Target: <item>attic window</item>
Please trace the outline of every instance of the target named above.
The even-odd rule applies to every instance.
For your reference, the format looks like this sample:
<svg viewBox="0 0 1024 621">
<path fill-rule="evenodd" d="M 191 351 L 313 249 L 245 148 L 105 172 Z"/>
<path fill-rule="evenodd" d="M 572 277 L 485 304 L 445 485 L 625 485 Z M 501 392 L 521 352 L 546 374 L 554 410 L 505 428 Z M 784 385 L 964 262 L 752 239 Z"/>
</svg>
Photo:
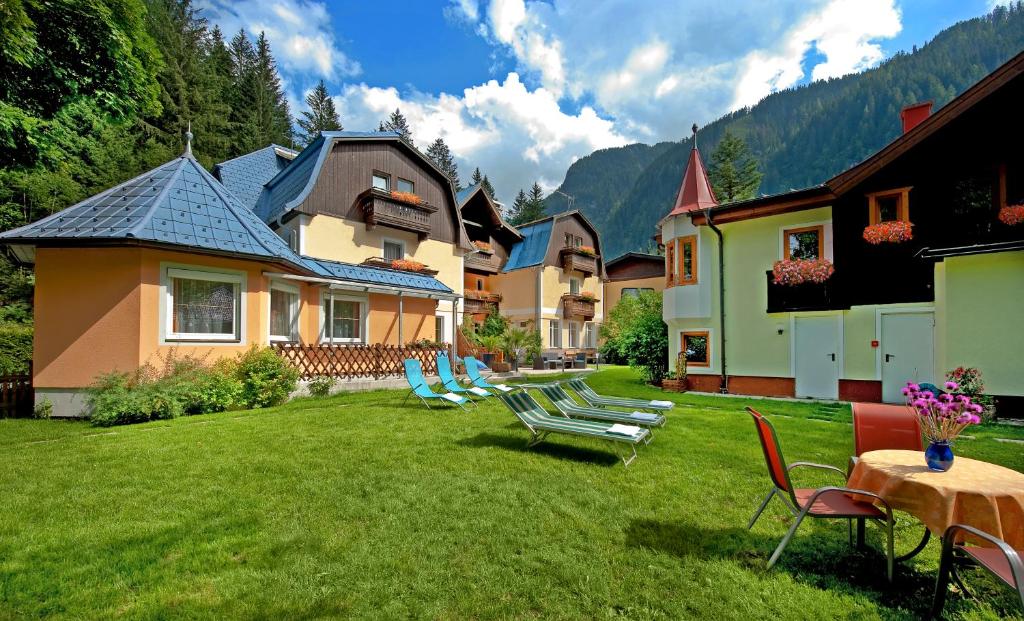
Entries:
<svg viewBox="0 0 1024 621">
<path fill-rule="evenodd" d="M 901 188 L 868 194 L 869 222 L 872 226 L 881 222 L 900 221 L 909 222 L 909 195 L 910 187 Z"/>
<path fill-rule="evenodd" d="M 372 187 L 386 192 L 390 190 L 390 179 L 386 174 L 374 172 L 372 176 Z"/>
<path fill-rule="evenodd" d="M 415 186 L 413 182 L 402 178 L 398 177 L 396 181 L 396 187 L 398 191 L 411 194 L 415 193 Z"/>
</svg>

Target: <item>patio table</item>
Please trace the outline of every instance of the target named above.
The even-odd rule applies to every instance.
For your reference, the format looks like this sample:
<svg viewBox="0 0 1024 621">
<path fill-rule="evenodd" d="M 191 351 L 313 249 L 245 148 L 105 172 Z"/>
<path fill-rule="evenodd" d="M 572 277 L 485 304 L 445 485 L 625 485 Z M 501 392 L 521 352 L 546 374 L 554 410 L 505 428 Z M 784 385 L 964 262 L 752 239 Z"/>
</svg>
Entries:
<svg viewBox="0 0 1024 621">
<path fill-rule="evenodd" d="M 951 469 L 946 472 L 935 472 L 926 467 L 922 451 L 880 450 L 863 453 L 848 480 L 848 487 L 876 493 L 894 508 L 914 515 L 934 534 L 941 536 L 950 525 L 957 523 L 973 526 L 1002 539 L 1015 549 L 1024 549 L 1024 474 L 1001 466 L 964 457 L 957 456 Z M 903 558 L 911 556 L 923 548 L 924 540 L 919 548 Z"/>
</svg>

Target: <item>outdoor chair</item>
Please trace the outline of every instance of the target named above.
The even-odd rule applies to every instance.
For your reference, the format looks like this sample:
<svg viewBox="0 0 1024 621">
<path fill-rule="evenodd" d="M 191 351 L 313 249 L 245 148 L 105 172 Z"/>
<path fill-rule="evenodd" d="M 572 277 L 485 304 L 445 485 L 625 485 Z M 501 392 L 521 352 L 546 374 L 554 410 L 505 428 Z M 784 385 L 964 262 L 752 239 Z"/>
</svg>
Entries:
<svg viewBox="0 0 1024 621">
<path fill-rule="evenodd" d="M 467 375 L 471 383 L 476 387 L 487 390 L 491 390 L 503 392 L 511 392 L 516 388 L 501 384 L 491 384 L 482 377 L 475 358 L 467 355 L 464 359 L 466 367 Z"/>
<path fill-rule="evenodd" d="M 607 406 L 639 409 L 646 410 L 668 411 L 674 407 L 674 403 L 670 401 L 648 400 L 608 396 L 604 396 L 597 393 L 592 389 L 581 378 L 573 378 L 566 383 L 592 407 L 603 407 Z"/>
<path fill-rule="evenodd" d="M 403 363 L 405 371 L 405 377 L 411 389 L 403 401 L 403 405 L 408 400 L 409 396 L 415 394 L 426 407 L 431 410 L 429 402 L 439 400 L 457 405 L 464 409 L 466 404 L 470 403 L 469 399 L 453 393 L 441 394 L 433 392 L 424 378 L 420 361 L 412 359 L 405 359 Z"/>
<path fill-rule="evenodd" d="M 536 388 L 567 418 L 580 418 L 635 425 L 651 428 L 655 426 L 664 426 L 666 418 L 662 415 L 639 412 L 627 413 L 610 410 L 579 406 L 563 388 L 556 384 L 525 384 L 522 388 Z M 653 439 L 653 432 L 648 440 Z"/>
<path fill-rule="evenodd" d="M 859 457 L 865 452 L 888 449 L 924 451 L 920 422 L 916 414 L 907 406 L 873 403 L 852 403 L 854 442 L 854 456 L 850 458 L 849 469 L 851 473 Z"/>
<path fill-rule="evenodd" d="M 1003 541 L 985 532 L 964 524 L 953 524 L 945 531 L 939 569 L 931 612 L 933 618 L 939 618 L 945 603 L 950 577 L 964 593 L 969 593 L 958 577 L 956 566 L 957 562 L 970 563 L 980 566 L 998 579 L 1016 590 L 1023 607 L 1024 605 L 1024 550 L 1015 550 Z M 961 533 L 965 533 L 989 543 L 993 547 L 983 547 L 969 546 L 955 543 L 956 536 Z"/>
<path fill-rule="evenodd" d="M 834 471 L 844 476 L 842 470 L 833 466 L 804 462 L 796 462 L 787 466 L 773 425 L 762 414 L 747 406 L 747 411 L 753 418 L 773 487 L 748 523 L 748 529 L 752 528 L 773 497 L 778 496 L 789 511 L 796 518 L 786 534 L 768 561 L 769 569 L 774 566 L 797 529 L 806 517 L 828 519 L 847 519 L 852 538 L 852 520 L 870 520 L 884 525 L 887 539 L 887 578 L 892 582 L 894 567 L 894 521 L 892 509 L 886 501 L 876 494 L 867 491 L 833 486 L 815 489 L 807 488 L 794 488 L 790 476 L 791 471 L 800 467 L 808 467 Z M 873 504 L 853 499 L 848 494 L 873 498 L 884 507 L 884 512 Z"/>
<path fill-rule="evenodd" d="M 491 393 L 481 388 L 466 388 L 460 385 L 454 376 L 447 353 L 438 353 L 436 358 L 438 375 L 443 387 L 451 393 L 462 395 L 467 394 L 471 394 L 481 398 L 491 396 Z"/>
<path fill-rule="evenodd" d="M 545 440 L 550 433 L 589 437 L 611 442 L 613 446 L 626 445 L 630 448 L 631 454 L 616 453 L 622 460 L 626 468 L 637 458 L 636 445 L 645 441 L 651 431 L 638 427 L 629 427 L 621 425 L 570 419 L 550 415 L 525 390 L 512 393 L 497 395 L 531 433 L 531 438 L 527 444 L 528 448 L 534 446 Z"/>
</svg>

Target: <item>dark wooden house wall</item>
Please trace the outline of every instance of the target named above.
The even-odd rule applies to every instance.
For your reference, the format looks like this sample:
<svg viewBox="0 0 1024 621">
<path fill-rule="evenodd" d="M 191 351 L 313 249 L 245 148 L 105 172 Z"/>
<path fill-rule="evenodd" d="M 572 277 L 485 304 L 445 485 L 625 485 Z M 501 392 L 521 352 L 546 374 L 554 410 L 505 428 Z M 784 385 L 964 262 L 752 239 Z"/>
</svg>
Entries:
<svg viewBox="0 0 1024 621">
<path fill-rule="evenodd" d="M 665 258 L 656 259 L 648 259 L 636 257 L 629 257 L 610 265 L 605 265 L 609 281 L 640 279 L 665 276 Z"/>
<path fill-rule="evenodd" d="M 546 265 L 561 266 L 560 251 L 565 245 L 565 238 L 566 232 L 583 238 L 582 245 L 599 249 L 599 244 L 594 234 L 586 227 L 578 216 L 572 215 L 567 217 L 556 218 L 552 228 L 551 238 L 545 260 Z"/>
<path fill-rule="evenodd" d="M 404 151 L 402 147 L 393 142 L 351 142 L 343 141 L 335 144 L 326 159 L 313 189 L 299 209 L 304 213 L 332 215 L 363 223 L 363 216 L 356 202 L 356 196 L 372 187 L 372 176 L 376 170 L 391 176 L 392 189 L 396 189 L 397 177 L 413 181 L 416 195 L 439 209 L 431 217 L 430 239 L 453 243 L 459 243 L 459 228 L 454 201 L 446 183 L 425 163 Z"/>
<path fill-rule="evenodd" d="M 836 270 L 833 290 L 843 292 L 842 306 L 934 301 L 934 262 L 915 256 L 923 248 L 944 248 L 1024 239 L 1024 225 L 1008 226 L 998 221 L 999 166 L 1007 166 L 1012 204 L 1024 170 L 1020 139 L 1024 136 L 1024 116 L 1020 112 L 1020 102 L 1024 96 L 1024 77 L 1018 79 L 956 119 L 839 198 L 833 206 L 834 250 Z M 868 194 L 912 185 L 909 197 L 909 218 L 913 225 L 913 239 L 905 243 L 872 245 L 863 240 L 863 230 L 869 223 Z"/>
</svg>

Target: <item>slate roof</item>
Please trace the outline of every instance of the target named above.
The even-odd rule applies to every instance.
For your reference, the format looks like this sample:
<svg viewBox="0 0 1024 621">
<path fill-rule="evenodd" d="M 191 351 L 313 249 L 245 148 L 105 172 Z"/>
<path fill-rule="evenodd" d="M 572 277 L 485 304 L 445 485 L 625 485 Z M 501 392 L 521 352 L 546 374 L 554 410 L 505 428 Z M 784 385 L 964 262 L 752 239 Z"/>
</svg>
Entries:
<svg viewBox="0 0 1024 621">
<path fill-rule="evenodd" d="M 554 216 L 534 223 L 518 227 L 518 231 L 522 236 L 522 240 L 513 245 L 509 258 L 502 272 L 508 272 L 518 269 L 542 264 L 545 258 L 554 222 Z"/>
<path fill-rule="evenodd" d="M 240 202 L 188 153 L 137 177 L 109 189 L 39 221 L 0 234 L 0 243 L 11 244 L 67 243 L 82 244 L 92 241 L 136 243 L 148 242 L 234 255 L 286 264 L 302 272 L 320 277 L 446 293 L 453 291 L 432 276 L 387 269 L 322 260 L 298 255 L 254 213 Z"/>
<path fill-rule="evenodd" d="M 299 152 L 272 143 L 265 148 L 216 164 L 213 172 L 216 178 L 249 209 L 254 208 L 263 190 L 264 185 L 289 165 Z"/>
</svg>

